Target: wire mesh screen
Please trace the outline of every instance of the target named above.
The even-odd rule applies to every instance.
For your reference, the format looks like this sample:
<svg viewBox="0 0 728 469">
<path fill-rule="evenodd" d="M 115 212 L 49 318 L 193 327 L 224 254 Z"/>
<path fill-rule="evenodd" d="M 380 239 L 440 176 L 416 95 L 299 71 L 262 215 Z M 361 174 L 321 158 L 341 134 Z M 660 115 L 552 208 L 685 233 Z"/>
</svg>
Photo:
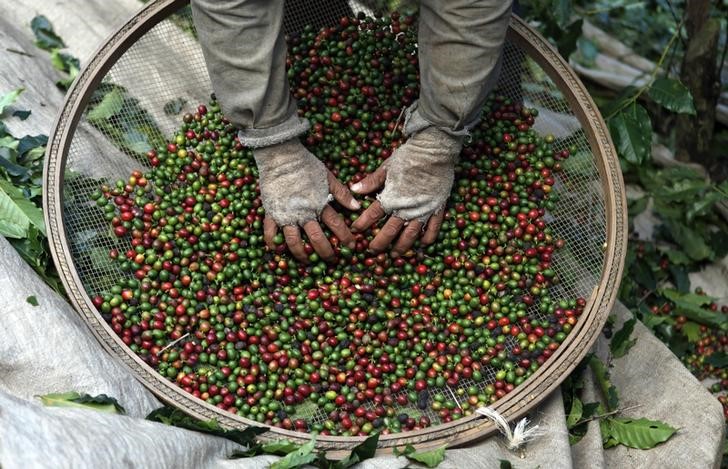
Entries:
<svg viewBox="0 0 728 469">
<path fill-rule="evenodd" d="M 188 7 L 184 7 L 149 30 L 121 55 L 94 91 L 71 140 L 63 183 L 63 220 L 74 268 L 89 298 L 110 291 L 123 278 L 134 278 L 134 272 L 122 272 L 118 263 L 110 261 L 110 253 L 124 253 L 134 248 L 128 239 L 115 236 L 110 222 L 117 213 L 113 202 L 99 207 L 93 195 L 105 186 L 113 187 L 118 179 L 127 179 L 134 170 L 149 170 L 147 152 L 156 148 L 164 148 L 179 129 L 183 115 L 194 112 L 199 104 L 208 101 L 211 91 L 210 81 Z M 604 270 L 607 221 L 603 185 L 592 148 L 567 99 L 536 61 L 517 46 L 508 43 L 504 52 L 503 68 L 496 92 L 539 112 L 533 127 L 540 135 L 553 135 L 555 150 L 568 150 L 570 157 L 562 161 L 563 170 L 555 174 L 551 190 L 554 203 L 544 217 L 555 236 L 564 240 L 564 247 L 556 252 L 551 265 L 561 282 L 551 287 L 550 296 L 555 301 L 591 297 Z M 293 2 L 285 17 L 285 29 L 289 34 L 302 30 L 304 25 L 322 26 L 336 23 L 341 16 L 354 14 L 362 8 L 334 2 L 335 7 L 325 6 L 325 2 Z M 482 393 L 495 383 L 498 370 L 485 365 L 480 380 L 462 379 L 457 385 L 428 390 L 427 402 L 454 401 L 458 406 L 466 404 L 474 386 Z M 315 405 L 299 407 L 294 417 L 306 420 L 309 426 L 326 421 L 329 412 Z M 397 407 L 409 415 L 426 416 L 436 425 L 441 415 L 429 406 L 417 406 L 410 402 Z M 537 299 L 528 309 L 529 318 L 547 319 Z M 506 353 L 519 345 L 514 338 L 505 342 Z"/>
</svg>

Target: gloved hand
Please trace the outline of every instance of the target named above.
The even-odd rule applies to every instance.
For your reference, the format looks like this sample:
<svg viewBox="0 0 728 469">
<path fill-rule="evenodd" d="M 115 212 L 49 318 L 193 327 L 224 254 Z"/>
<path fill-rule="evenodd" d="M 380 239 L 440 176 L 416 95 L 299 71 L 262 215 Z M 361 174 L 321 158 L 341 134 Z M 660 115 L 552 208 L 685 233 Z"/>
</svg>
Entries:
<svg viewBox="0 0 728 469">
<path fill-rule="evenodd" d="M 345 207 L 355 210 L 359 209 L 360 205 L 345 186 L 337 180 L 324 164 L 306 149 L 296 137 L 282 143 L 254 149 L 253 152 L 259 172 L 259 181 L 262 202 L 266 212 L 264 223 L 264 239 L 269 248 L 275 249 L 274 239 L 278 230 L 278 225 L 282 227 L 285 240 L 292 254 L 300 261 L 306 263 L 308 259 L 303 247 L 299 226 L 303 228 L 316 252 L 327 262 L 334 258 L 334 251 L 317 220 L 319 216 L 337 237 L 344 246 L 353 247 L 354 239 L 341 216 L 328 204 L 332 197 Z"/>
<path fill-rule="evenodd" d="M 444 216 L 444 208 L 453 183 L 455 162 L 461 150 L 464 137 L 451 135 L 435 127 L 430 126 L 414 134 L 400 147 L 374 172 L 359 182 L 351 186 L 352 191 L 362 194 L 367 194 L 376 190 L 384 184 L 384 189 L 377 198 L 352 225 L 352 230 L 356 232 L 365 230 L 386 215 L 392 215 L 369 245 L 371 251 L 378 252 L 386 248 L 402 232 L 392 248 L 392 255 L 397 256 L 403 254 L 410 249 L 422 232 L 422 228 L 426 226 L 422 241 L 426 245 L 435 241 Z"/>
</svg>

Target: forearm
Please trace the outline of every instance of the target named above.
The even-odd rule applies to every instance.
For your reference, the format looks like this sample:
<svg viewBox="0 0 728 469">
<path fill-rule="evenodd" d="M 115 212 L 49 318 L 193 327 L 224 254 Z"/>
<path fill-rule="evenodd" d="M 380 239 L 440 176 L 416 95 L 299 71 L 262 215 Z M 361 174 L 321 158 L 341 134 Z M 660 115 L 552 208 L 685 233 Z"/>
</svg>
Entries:
<svg viewBox="0 0 728 469">
<path fill-rule="evenodd" d="M 408 133 L 415 132 L 428 124 L 433 124 L 442 129 L 456 133 L 463 133 L 476 122 L 488 92 L 495 86 L 499 69 L 500 58 L 511 13 L 511 1 L 487 0 L 470 1 L 464 0 L 423 0 L 421 4 L 418 41 L 421 89 L 416 115 L 409 122 Z"/>
<path fill-rule="evenodd" d="M 213 87 L 224 113 L 232 122 L 243 130 L 241 137 L 249 137 L 254 146 L 261 146 L 257 143 L 273 144 L 297 135 L 306 130 L 306 123 L 296 117 L 296 105 L 290 94 L 285 70 L 286 48 L 282 26 L 284 1 L 280 0 L 192 0 L 193 16 Z"/>
</svg>

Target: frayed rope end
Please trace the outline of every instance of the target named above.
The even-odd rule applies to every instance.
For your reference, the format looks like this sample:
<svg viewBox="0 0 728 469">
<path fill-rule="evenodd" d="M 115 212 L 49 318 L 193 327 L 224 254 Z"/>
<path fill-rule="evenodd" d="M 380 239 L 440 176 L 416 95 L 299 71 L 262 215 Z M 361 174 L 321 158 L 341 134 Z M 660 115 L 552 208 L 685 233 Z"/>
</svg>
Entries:
<svg viewBox="0 0 728 469">
<path fill-rule="evenodd" d="M 546 433 L 539 429 L 539 425 L 529 426 L 530 421 L 526 417 L 520 420 L 512 431 L 508 422 L 502 415 L 493 409 L 488 407 L 481 407 L 475 410 L 477 413 L 486 417 L 493 421 L 506 439 L 507 443 L 507 448 L 512 451 L 520 448 L 530 442 Z"/>
</svg>

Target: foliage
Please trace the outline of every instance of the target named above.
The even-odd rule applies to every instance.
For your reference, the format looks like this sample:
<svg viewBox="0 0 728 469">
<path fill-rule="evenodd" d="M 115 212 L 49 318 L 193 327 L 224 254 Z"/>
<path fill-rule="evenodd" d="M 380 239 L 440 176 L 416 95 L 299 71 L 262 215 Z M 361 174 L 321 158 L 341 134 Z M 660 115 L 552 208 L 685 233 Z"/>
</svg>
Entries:
<svg viewBox="0 0 728 469">
<path fill-rule="evenodd" d="M 619 408 L 619 394 L 614 385 L 610 382 L 608 366 L 593 354 L 583 361 L 562 386 L 570 443 L 575 444 L 583 438 L 587 431 L 588 422 L 598 420 L 604 449 L 619 445 L 640 449 L 650 449 L 668 440 L 678 430 L 666 423 L 642 418 L 630 418 L 618 415 L 624 411 Z M 580 396 L 584 386 L 584 374 L 588 364 L 595 381 L 601 392 L 605 405 L 601 401 L 584 403 Z M 620 331 L 629 330 L 635 324 L 627 322 L 625 327 Z M 616 342 L 623 344 L 626 339 L 620 337 Z M 620 349 L 612 345 L 610 348 Z M 629 334 L 622 334 L 628 338 Z"/>
<path fill-rule="evenodd" d="M 167 407 L 162 407 L 151 412 L 146 418 L 148 420 L 217 436 L 224 438 L 244 446 L 252 446 L 257 448 L 258 444 L 255 441 L 255 437 L 267 431 L 267 428 L 261 427 L 249 427 L 244 430 L 227 430 L 222 428 L 216 420 L 203 421 L 190 416 L 175 408 Z"/>
<path fill-rule="evenodd" d="M 604 447 L 607 448 L 619 445 L 640 449 L 650 449 L 667 440 L 678 430 L 660 421 L 654 421 L 643 418 L 638 419 L 620 418 L 610 418 L 602 421 L 601 429 L 602 433 Z"/>
<path fill-rule="evenodd" d="M 634 329 L 637 320 L 633 318 L 626 321 L 621 329 L 615 333 L 610 343 L 610 352 L 614 358 L 620 358 L 627 354 L 630 348 L 635 345 L 637 339 L 629 339 Z"/>
<path fill-rule="evenodd" d="M 295 468 L 310 465 L 324 469 L 346 469 L 367 459 L 374 457 L 379 437 L 378 433 L 373 434 L 352 449 L 351 453 L 340 460 L 333 460 L 327 459 L 325 453 L 315 451 L 315 435 L 309 442 L 302 444 L 283 439 L 262 444 L 256 441 L 257 436 L 268 431 L 267 427 L 249 427 L 243 430 L 226 430 L 214 419 L 205 421 L 194 418 L 177 409 L 169 407 L 162 407 L 154 411 L 147 416 L 148 420 L 217 436 L 230 440 L 246 448 L 245 450 L 236 450 L 229 458 L 236 459 L 251 457 L 263 454 L 269 454 L 283 457 L 271 465 L 271 468 L 284 469 Z M 436 460 L 424 453 L 414 453 L 419 457 L 431 462 Z"/>
<path fill-rule="evenodd" d="M 23 118 L 15 113 L 11 116 L 7 109 L 12 106 L 23 91 L 22 87 L 0 96 L 0 235 L 5 236 L 27 263 L 56 291 L 63 292 L 60 280 L 51 261 L 43 215 L 41 195 L 42 187 L 42 165 L 47 139 L 46 135 L 24 136 L 19 138 L 10 133 L 5 123 L 6 119 Z"/>
<path fill-rule="evenodd" d="M 395 448 L 394 453 L 397 456 L 404 456 L 411 461 L 419 463 L 431 468 L 437 467 L 445 458 L 445 454 L 446 446 L 439 447 L 435 449 L 424 451 L 418 451 L 411 445 L 406 445 L 404 449 L 401 451 Z"/>
<path fill-rule="evenodd" d="M 655 111 L 692 114 L 696 112 L 690 92 L 675 77 L 660 75 L 656 68 L 642 88 L 627 88 L 602 107 L 628 182 L 644 188 L 644 197 L 629 201 L 630 222 L 643 211 L 652 209 L 661 222 L 650 240 L 631 238 L 619 298 L 650 329 L 684 360 L 694 356 L 709 330 L 725 331 L 728 315 L 716 313 L 714 299 L 691 291 L 688 273 L 728 254 L 728 225 L 716 212 L 716 204 L 728 200 L 728 184 L 716 185 L 689 168 L 658 168 L 651 159 L 651 143 L 658 137 L 652 127 Z M 585 17 L 622 40 L 639 53 L 655 61 L 670 72 L 683 48 L 680 19 L 685 2 L 664 0 L 633 2 L 622 0 L 531 0 L 523 2 L 523 15 L 540 28 L 566 58 L 576 51 L 579 60 L 588 64 L 599 50 L 580 34 Z M 0 234 L 6 236 L 23 258 L 58 292 L 61 286 L 50 259 L 41 209 L 41 174 L 46 135 L 16 137 L 7 130 L 5 119 L 27 119 L 31 110 L 7 112 L 24 89 L 20 88 L 0 96 Z M 619 416 L 619 394 L 609 379 L 609 366 L 592 356 L 569 377 L 562 387 L 571 442 L 577 442 L 584 434 L 589 420 L 599 419 L 605 447 L 619 445 L 647 449 L 668 440 L 677 431 L 665 423 Z M 318 467 L 343 468 L 373 456 L 379 435 L 371 436 L 342 461 L 334 462 L 315 452 L 312 441 L 302 446 L 285 440 L 259 445 L 254 438 L 266 429 L 254 427 L 242 432 L 223 430 L 216 421 L 201 422 L 175 410 L 166 408 L 150 413 L 150 419 L 231 439 L 250 448 L 236 455 L 275 454 L 285 456 L 276 467 L 293 467 L 310 462 Z M 165 141 L 151 117 L 123 87 L 105 83 L 91 100 L 88 120 L 130 154 L 138 155 Z M 63 75 L 56 85 L 66 90 L 80 70 L 80 61 L 63 50 L 66 46 L 46 17 L 38 16 L 31 23 L 37 46 L 49 52 L 52 65 Z M 80 406 L 115 412 L 124 412 L 113 398 L 66 393 L 41 396 L 46 405 Z M 627 354 L 636 341 L 630 338 L 636 323 L 630 319 L 614 335 L 609 347 L 614 359 Z M 593 371 L 606 403 L 582 402 L 583 374 L 587 366 Z M 432 468 L 444 459 L 444 447 L 422 453 L 409 446 L 398 454 Z M 717 350 L 706 354 L 699 367 L 690 365 L 695 374 L 728 366 L 728 353 Z M 178 113 L 185 102 L 171 101 L 163 109 L 168 114 Z M 718 144 L 715 151 L 724 151 L 725 145 Z M 34 295 L 27 302 L 37 304 Z"/>
<path fill-rule="evenodd" d="M 125 410 L 118 402 L 115 398 L 103 394 L 95 396 L 91 396 L 87 394 L 81 394 L 72 390 L 71 392 L 46 394 L 39 397 L 43 405 L 53 407 L 82 408 L 86 408 L 105 413 L 120 414 L 126 414 Z"/>
<path fill-rule="evenodd" d="M 728 224 L 718 211 L 718 204 L 728 202 L 728 182 L 718 183 L 689 167 L 681 166 L 661 168 L 652 159 L 652 145 L 656 140 L 671 146 L 675 131 L 663 123 L 682 113 L 695 115 L 696 111 L 690 91 L 676 78 L 685 46 L 684 19 L 685 0 L 658 0 L 647 2 L 572 0 L 572 22 L 577 18 L 587 19 L 623 42 L 637 53 L 657 63 L 640 86 L 629 86 L 615 94 L 592 88 L 595 99 L 599 103 L 616 147 L 626 182 L 643 190 L 643 195 L 628 202 L 631 228 L 636 217 L 647 210 L 658 219 L 651 237 L 640 240 L 635 233 L 630 237 L 619 299 L 701 379 L 708 378 L 719 381 L 710 387 L 726 409 L 728 400 L 724 392 L 728 386 L 727 334 L 728 316 L 713 299 L 699 292 L 692 293 L 688 274 L 700 270 L 708 263 L 721 259 L 728 254 Z M 638 420 L 601 420 L 606 447 L 618 443 L 638 448 L 645 441 L 654 442 L 670 435 L 674 430 Z M 528 0 L 524 9 L 528 19 L 556 44 L 571 34 L 559 24 L 558 11 L 568 11 L 559 0 Z M 577 397 L 564 392 L 566 409 L 571 417 L 570 436 L 574 442 L 583 435 L 582 415 L 598 415 L 601 411 L 579 401 Z M 599 51 L 596 43 L 579 36 L 573 59 L 588 67 L 594 63 Z M 614 336 L 610 349 L 614 358 L 625 355 L 634 342 L 628 338 L 635 323 L 629 321 Z M 712 147 L 718 158 L 724 158 L 728 132 L 717 127 Z M 713 16 L 725 16 L 725 1 L 711 4 Z M 724 60 L 728 34 L 721 37 L 719 60 Z M 609 392 L 611 388 L 602 380 L 602 391 Z M 606 376 L 597 364 L 597 375 Z M 638 433 L 644 441 L 633 438 Z"/>
<path fill-rule="evenodd" d="M 40 15 L 33 18 L 31 22 L 31 29 L 36 39 L 35 44 L 40 48 L 51 53 L 51 63 L 55 69 L 62 73 L 62 77 L 55 84 L 62 90 L 67 90 L 78 74 L 80 70 L 80 63 L 79 59 L 61 50 L 67 47 L 63 41 L 55 32 L 51 23 L 45 16 Z"/>
</svg>

